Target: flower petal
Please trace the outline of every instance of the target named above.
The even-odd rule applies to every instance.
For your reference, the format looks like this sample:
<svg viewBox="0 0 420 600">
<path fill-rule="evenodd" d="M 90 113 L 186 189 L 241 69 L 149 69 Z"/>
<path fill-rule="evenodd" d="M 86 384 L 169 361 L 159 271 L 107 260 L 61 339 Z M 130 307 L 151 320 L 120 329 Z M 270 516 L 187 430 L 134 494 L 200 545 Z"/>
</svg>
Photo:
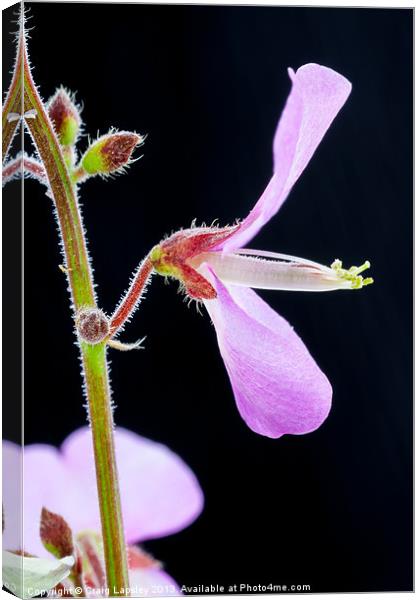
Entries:
<svg viewBox="0 0 420 600">
<path fill-rule="evenodd" d="M 4 477 L 3 494 L 5 529 L 3 537 L 3 546 L 7 551 L 23 550 L 31 555 L 51 557 L 42 544 L 39 533 L 42 507 L 45 506 L 65 517 L 73 527 L 83 526 L 83 523 L 91 522 L 92 513 L 88 515 L 88 500 L 79 483 L 66 468 L 58 450 L 51 446 L 37 444 L 25 447 L 22 460 L 22 450 L 20 446 L 3 440 L 3 469 Z M 21 478 L 23 473 L 24 484 L 22 489 Z M 24 529 L 22 533 L 22 517 Z M 22 497 L 23 499 L 23 515 L 22 512 Z"/>
<path fill-rule="evenodd" d="M 20 446 L 8 441 L 3 441 L 2 448 L 2 466 L 3 524 L 3 548 L 7 550 L 16 551 L 23 549 L 22 534 L 22 512 L 21 508 L 22 488 L 22 450 Z"/>
<path fill-rule="evenodd" d="M 126 536 L 129 543 L 162 536 L 177 532 L 187 526 L 200 514 L 203 504 L 203 494 L 194 474 L 182 460 L 165 446 L 154 442 L 123 429 L 117 429 L 115 435 Z M 87 529 L 97 531 L 101 529 L 97 498 L 96 483 L 90 429 L 85 427 L 74 432 L 65 440 L 61 452 L 52 446 L 37 444 L 26 446 L 24 450 L 24 551 L 37 556 L 50 556 L 42 544 L 39 533 L 42 506 L 62 516 L 70 526 L 74 534 Z M 22 541 L 19 529 L 21 492 L 16 475 L 21 453 L 20 447 L 9 442 L 3 442 L 3 471 L 6 478 L 4 488 L 4 505 L 5 519 L 4 548 L 8 550 L 21 550 Z"/>
<path fill-rule="evenodd" d="M 38 556 L 51 556 L 44 547 L 41 541 L 40 533 L 41 512 L 43 505 L 49 510 L 62 516 L 67 522 L 74 533 L 84 528 L 96 528 L 99 524 L 96 505 L 96 497 L 89 488 L 84 486 L 77 476 L 65 463 L 59 450 L 51 445 L 35 444 L 24 448 L 24 544 L 25 551 Z"/>
<path fill-rule="evenodd" d="M 122 428 L 115 430 L 115 440 L 124 520 L 127 542 L 132 543 L 172 534 L 188 526 L 201 512 L 203 504 L 203 494 L 195 476 L 187 465 L 174 453 L 165 446 L 142 437 Z M 76 431 L 67 438 L 62 447 L 66 464 L 84 486 L 92 486 L 91 493 L 96 498 L 94 470 L 90 431 L 87 427 Z"/>
<path fill-rule="evenodd" d="M 159 568 L 148 568 L 144 569 L 130 569 L 129 576 L 132 596 L 139 597 L 151 597 L 156 596 L 160 597 L 171 596 L 181 596 L 182 594 L 176 582 L 163 570 Z"/>
<path fill-rule="evenodd" d="M 4 550 L 2 554 L 3 580 L 5 587 L 21 598 L 28 599 L 48 592 L 69 575 L 74 563 L 74 559 L 71 555 L 60 559 L 49 559 L 19 556 L 13 553 Z"/>
<path fill-rule="evenodd" d="M 253 290 L 236 286 L 225 287 L 213 274 L 213 280 L 218 296 L 216 300 L 204 302 L 215 326 L 220 350 L 228 372 L 240 414 L 252 430 L 268 437 L 277 438 L 284 434 L 304 434 L 317 429 L 328 415 L 331 404 L 332 390 L 327 378 L 319 368 L 302 341 L 287 322 L 264 302 Z"/>
<path fill-rule="evenodd" d="M 292 89 L 277 127 L 273 143 L 274 157 L 274 174 L 262 196 L 237 231 L 225 242 L 219 245 L 216 249 L 231 250 L 244 246 L 279 209 L 310 160 L 332 122 L 350 94 L 351 84 L 346 78 L 329 68 L 315 64 L 306 64 L 295 73 L 289 68 L 289 74 L 292 81 Z"/>
</svg>

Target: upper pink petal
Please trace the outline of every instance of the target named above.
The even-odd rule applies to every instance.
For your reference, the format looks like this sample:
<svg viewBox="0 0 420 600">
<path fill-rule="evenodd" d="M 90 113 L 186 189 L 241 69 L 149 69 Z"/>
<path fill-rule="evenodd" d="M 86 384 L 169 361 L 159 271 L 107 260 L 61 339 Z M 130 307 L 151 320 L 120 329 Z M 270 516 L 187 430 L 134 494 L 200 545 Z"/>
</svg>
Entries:
<svg viewBox="0 0 420 600">
<path fill-rule="evenodd" d="M 205 301 L 205 305 L 215 326 L 220 350 L 228 372 L 240 414 L 251 429 L 260 434 L 275 438 L 285 434 L 304 434 L 317 429 L 327 417 L 331 406 L 332 390 L 328 380 L 309 353 L 305 345 L 287 322 L 271 308 L 252 289 L 236 286 L 225 287 L 213 274 L 213 279 L 218 295 L 217 300 Z"/>
<path fill-rule="evenodd" d="M 130 543 L 172 534 L 184 528 L 197 518 L 203 508 L 203 494 L 194 474 L 181 458 L 164 445 L 152 441 L 119 427 L 115 432 L 115 440 L 126 541 Z M 84 485 L 91 488 L 91 497 L 96 499 L 95 479 L 91 437 L 89 428 L 82 428 L 71 434 L 63 444 L 62 449 L 66 464 Z"/>
<path fill-rule="evenodd" d="M 310 160 L 332 122 L 350 94 L 351 84 L 346 78 L 329 68 L 315 64 L 306 64 L 295 73 L 289 68 L 289 74 L 292 81 L 292 89 L 278 124 L 273 143 L 274 161 L 274 174 L 262 196 L 234 235 L 217 248 L 228 251 L 244 246 L 279 209 Z"/>
</svg>

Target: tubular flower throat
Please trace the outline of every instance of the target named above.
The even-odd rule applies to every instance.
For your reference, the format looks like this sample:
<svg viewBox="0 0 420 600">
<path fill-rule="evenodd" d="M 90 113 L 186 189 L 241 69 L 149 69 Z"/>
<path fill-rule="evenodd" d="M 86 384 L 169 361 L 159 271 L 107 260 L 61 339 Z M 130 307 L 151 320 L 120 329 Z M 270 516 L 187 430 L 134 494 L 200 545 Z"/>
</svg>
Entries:
<svg viewBox="0 0 420 600">
<path fill-rule="evenodd" d="M 190 298 L 198 300 L 211 300 L 217 298 L 217 291 L 209 280 L 209 271 L 225 283 L 257 289 L 306 291 L 329 291 L 343 289 L 359 289 L 374 282 L 372 277 L 365 278 L 360 274 L 371 267 L 368 260 L 358 267 L 353 266 L 348 269 L 342 268 L 342 261 L 336 258 L 329 268 L 312 261 L 278 253 L 248 249 L 239 249 L 234 252 L 211 251 L 208 245 L 204 252 L 201 241 L 202 236 L 200 229 L 191 229 L 178 232 L 152 249 L 149 257 L 155 271 L 160 275 L 173 278 L 179 281 Z M 205 239 L 210 240 L 212 236 L 220 238 L 222 230 L 206 228 Z M 225 230 L 226 239 L 233 234 L 228 226 Z M 188 255 L 183 251 L 186 242 L 189 248 Z"/>
</svg>

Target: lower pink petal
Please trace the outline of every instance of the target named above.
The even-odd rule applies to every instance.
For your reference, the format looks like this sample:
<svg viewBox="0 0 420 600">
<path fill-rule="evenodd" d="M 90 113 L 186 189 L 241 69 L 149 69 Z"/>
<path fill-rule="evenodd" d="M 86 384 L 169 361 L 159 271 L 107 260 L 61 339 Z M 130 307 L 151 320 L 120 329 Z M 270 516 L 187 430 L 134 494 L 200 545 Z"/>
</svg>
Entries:
<svg viewBox="0 0 420 600">
<path fill-rule="evenodd" d="M 115 436 L 126 537 L 128 543 L 175 533 L 189 525 L 201 512 L 204 500 L 201 489 L 192 471 L 179 457 L 165 446 L 154 442 L 123 429 L 116 429 Z M 43 506 L 65 518 L 75 535 L 84 530 L 101 531 L 91 437 L 91 432 L 87 426 L 72 433 L 63 444 L 62 452 L 53 446 L 37 444 L 24 447 L 23 469 L 24 489 L 23 498 L 24 516 L 23 548 L 26 552 L 40 557 L 49 555 L 43 546 L 39 534 L 41 510 Z M 8 550 L 22 550 L 21 519 L 21 501 L 22 493 L 20 482 L 22 451 L 18 445 L 3 441 L 4 513 L 5 521 L 4 548 Z"/>
<path fill-rule="evenodd" d="M 213 273 L 213 280 L 218 296 L 216 300 L 204 302 L 215 326 L 220 350 L 228 372 L 240 414 L 252 430 L 268 437 L 277 438 L 284 434 L 304 434 L 317 429 L 327 417 L 331 406 L 332 390 L 328 380 L 309 353 L 305 345 L 287 322 L 264 302 L 252 289 L 236 286 L 225 287 Z"/>
<path fill-rule="evenodd" d="M 23 550 L 22 531 L 22 512 L 21 508 L 22 488 L 22 452 L 21 447 L 11 442 L 3 441 L 2 452 L 2 471 L 3 517 L 3 549 L 11 551 L 19 550 Z"/>
<path fill-rule="evenodd" d="M 96 510 L 90 501 L 89 492 L 85 490 L 76 476 L 66 466 L 58 449 L 51 446 L 38 444 L 27 446 L 22 450 L 18 445 L 3 441 L 3 469 L 7 478 L 4 482 L 4 515 L 6 526 L 4 541 L 4 548 L 9 550 L 20 549 L 39 557 L 45 557 L 50 556 L 43 546 L 39 534 L 41 511 L 43 506 L 64 517 L 74 531 L 93 526 Z M 10 534 L 10 527 L 21 520 L 22 500 L 23 498 L 23 549 L 21 544 L 16 548 L 15 534 Z M 15 478 L 23 474 L 23 491 L 17 483 Z M 15 467 L 22 459 L 23 454 L 22 470 L 14 471 Z"/>
<path fill-rule="evenodd" d="M 180 596 L 182 594 L 178 585 L 164 570 L 157 568 L 148 568 L 144 569 L 130 569 L 129 577 L 132 596 L 137 597 L 151 597 L 156 596 L 160 597 L 171 596 Z"/>
</svg>

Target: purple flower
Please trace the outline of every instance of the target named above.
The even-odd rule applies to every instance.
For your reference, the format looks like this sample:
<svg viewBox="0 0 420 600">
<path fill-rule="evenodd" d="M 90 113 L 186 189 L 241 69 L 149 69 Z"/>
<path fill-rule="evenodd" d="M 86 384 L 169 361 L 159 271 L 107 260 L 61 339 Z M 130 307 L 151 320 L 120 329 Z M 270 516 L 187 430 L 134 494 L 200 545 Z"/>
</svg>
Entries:
<svg viewBox="0 0 420 600">
<path fill-rule="evenodd" d="M 203 301 L 215 327 L 220 350 L 228 372 L 240 414 L 253 431 L 275 439 L 285 434 L 305 434 L 318 428 L 330 412 L 332 393 L 331 385 L 291 326 L 262 300 L 251 288 L 311 291 L 325 291 L 337 289 L 356 289 L 373 282 L 371 278 L 363 279 L 360 273 L 369 267 L 369 263 L 346 270 L 338 259 L 329 267 L 295 257 L 243 248 L 277 212 L 308 163 L 332 122 L 350 94 L 351 84 L 343 76 L 328 68 L 314 64 L 306 64 L 295 73 L 289 68 L 292 88 L 274 137 L 274 173 L 265 191 L 248 216 L 237 226 L 222 228 L 193 228 L 175 233 L 153 249 L 148 257 L 155 271 L 162 275 L 174 277 L 181 282 L 190 297 Z"/>
<path fill-rule="evenodd" d="M 19 446 L 7 441 L 3 442 L 3 475 L 4 479 L 3 494 L 5 526 L 3 537 L 3 547 L 9 551 L 23 550 L 27 553 L 40 557 L 50 556 L 42 544 L 40 536 L 40 522 L 42 506 L 60 515 L 67 521 L 77 541 L 83 544 L 86 531 L 94 536 L 101 531 L 90 429 L 85 427 L 72 433 L 64 442 L 60 449 L 48 445 L 40 444 L 25 446 L 23 452 Z M 115 432 L 115 439 L 126 541 L 129 545 L 178 532 L 195 520 L 203 508 L 203 494 L 194 474 L 180 458 L 166 447 L 119 427 Z M 136 548 L 130 548 L 129 553 L 131 586 L 151 590 L 153 586 L 163 586 L 161 595 L 176 595 L 180 593 L 177 585 L 158 563 Z M 24 507 L 22 536 L 21 505 L 22 493 L 20 479 L 23 467 L 23 491 Z"/>
</svg>

